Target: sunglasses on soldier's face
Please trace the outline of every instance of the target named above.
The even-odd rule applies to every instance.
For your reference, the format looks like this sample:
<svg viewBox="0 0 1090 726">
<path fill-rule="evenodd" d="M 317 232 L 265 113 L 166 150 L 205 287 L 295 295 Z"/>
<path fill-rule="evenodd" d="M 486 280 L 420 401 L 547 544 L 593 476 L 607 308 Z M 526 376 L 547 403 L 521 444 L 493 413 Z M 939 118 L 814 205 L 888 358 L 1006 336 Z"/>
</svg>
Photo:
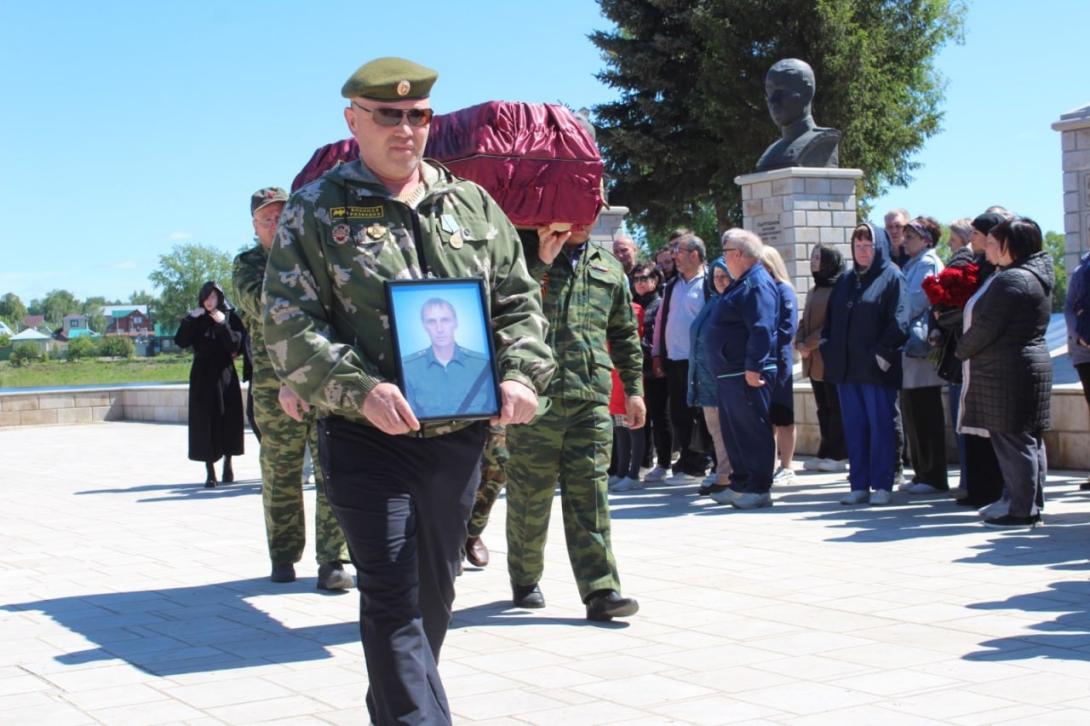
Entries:
<svg viewBox="0 0 1090 726">
<path fill-rule="evenodd" d="M 400 109 L 384 107 L 369 109 L 353 101 L 352 106 L 372 114 L 372 118 L 377 125 L 385 127 L 396 127 L 407 121 L 410 126 L 417 127 L 427 126 L 433 118 L 433 110 L 429 108 L 419 109 Z"/>
</svg>

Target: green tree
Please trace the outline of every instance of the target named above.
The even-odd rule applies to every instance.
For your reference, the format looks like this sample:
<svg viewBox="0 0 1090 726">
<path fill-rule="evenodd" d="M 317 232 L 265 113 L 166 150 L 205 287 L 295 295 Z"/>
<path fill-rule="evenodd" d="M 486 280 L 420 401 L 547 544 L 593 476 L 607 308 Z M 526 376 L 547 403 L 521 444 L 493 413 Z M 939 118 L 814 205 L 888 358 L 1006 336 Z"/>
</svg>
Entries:
<svg viewBox="0 0 1090 726">
<path fill-rule="evenodd" d="M 5 333 L 0 333 L 0 349 L 9 347 L 11 343 L 11 339 L 9 335 Z"/>
<path fill-rule="evenodd" d="M 4 320 L 9 326 L 15 329 L 17 325 L 21 323 L 23 319 L 27 314 L 27 309 L 17 294 L 10 292 L 3 295 L 0 299 L 0 320 Z"/>
<path fill-rule="evenodd" d="M 103 306 L 117 303 L 102 296 L 93 296 L 86 299 L 81 306 L 81 312 L 88 317 L 88 327 L 92 330 L 101 333 L 105 332 L 108 320 L 103 313 Z"/>
<path fill-rule="evenodd" d="M 875 196 L 890 185 L 906 185 L 914 165 L 909 156 L 939 129 L 943 81 L 934 67 L 935 56 L 946 43 L 960 38 L 964 12 L 959 0 L 598 0 L 604 15 L 616 25 L 615 30 L 591 33 L 590 39 L 602 50 L 606 68 L 597 77 L 620 92 L 620 99 L 594 108 L 611 188 L 611 201 L 631 207 L 635 222 L 648 228 L 653 238 L 680 224 L 696 227 L 701 215 L 713 210 L 718 230 L 741 223 L 740 193 L 733 177 L 752 171 L 759 156 L 778 135 L 765 107 L 764 76 L 774 61 L 791 56 L 806 60 L 814 69 L 818 83 L 813 112 L 818 124 L 841 129 L 840 165 L 863 169 L 862 197 Z"/>
<path fill-rule="evenodd" d="M 1065 256 L 1065 235 L 1054 231 L 1047 231 L 1044 237 L 1044 248 L 1052 257 L 1055 280 L 1052 295 L 1052 312 L 1063 312 L 1067 294 L 1067 274 Z"/>
<path fill-rule="evenodd" d="M 171 252 L 160 256 L 158 268 L 149 275 L 149 281 L 161 291 L 156 318 L 158 322 L 168 326 L 180 319 L 197 305 L 197 296 L 202 285 L 209 280 L 216 280 L 225 290 L 229 289 L 232 272 L 232 259 L 230 255 L 212 247 L 198 244 L 182 244 L 174 247 Z"/>
<path fill-rule="evenodd" d="M 104 357 L 110 357 L 129 358 L 133 357 L 135 351 L 135 347 L 132 341 L 128 337 L 117 335 L 111 335 L 100 338 L 97 347 L 97 355 Z"/>
<path fill-rule="evenodd" d="M 97 353 L 97 347 L 94 342 L 90 337 L 83 336 L 71 340 L 67 345 L 65 351 L 65 357 L 67 361 L 75 361 L 83 358 L 94 357 Z"/>
<path fill-rule="evenodd" d="M 27 366 L 34 362 L 42 359 L 43 355 L 38 346 L 33 343 L 21 343 L 15 347 L 9 359 L 10 364 L 14 367 L 22 367 Z"/>
<path fill-rule="evenodd" d="M 47 324 L 53 327 L 60 327 L 66 314 L 82 311 L 82 306 L 70 290 L 55 289 L 48 292 L 41 301 L 42 313 L 45 317 Z"/>
</svg>

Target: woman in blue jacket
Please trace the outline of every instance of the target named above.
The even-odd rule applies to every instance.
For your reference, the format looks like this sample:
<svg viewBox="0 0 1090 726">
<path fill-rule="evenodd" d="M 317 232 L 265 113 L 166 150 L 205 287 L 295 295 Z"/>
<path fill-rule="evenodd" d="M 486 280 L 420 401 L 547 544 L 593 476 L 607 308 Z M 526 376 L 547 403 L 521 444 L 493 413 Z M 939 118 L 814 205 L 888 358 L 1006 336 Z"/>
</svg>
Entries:
<svg viewBox="0 0 1090 726">
<path fill-rule="evenodd" d="M 854 229 L 851 242 L 855 272 L 841 276 L 831 294 L 820 349 L 825 365 L 826 380 L 836 384 L 841 406 L 850 464 L 849 479 L 851 490 L 841 503 L 882 505 L 890 502 L 896 464 L 894 405 L 901 383 L 901 352 L 908 335 L 908 304 L 903 275 L 889 259 L 890 241 L 884 229 L 863 223 Z"/>
</svg>

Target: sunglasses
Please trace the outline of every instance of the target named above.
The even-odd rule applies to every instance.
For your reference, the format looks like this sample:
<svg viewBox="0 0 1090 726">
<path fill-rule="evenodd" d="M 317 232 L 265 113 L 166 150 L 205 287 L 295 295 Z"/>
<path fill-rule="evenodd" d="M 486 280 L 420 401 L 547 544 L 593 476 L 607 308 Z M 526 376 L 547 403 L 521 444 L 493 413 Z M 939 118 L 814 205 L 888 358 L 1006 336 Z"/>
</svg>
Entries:
<svg viewBox="0 0 1090 726">
<path fill-rule="evenodd" d="M 409 109 L 405 110 L 385 107 L 372 109 L 364 107 L 353 101 L 352 105 L 361 110 L 371 113 L 373 121 L 379 126 L 386 127 L 394 127 L 399 126 L 406 122 L 413 127 L 423 127 L 429 125 L 433 116 L 433 110 L 429 108 L 421 109 Z"/>
</svg>

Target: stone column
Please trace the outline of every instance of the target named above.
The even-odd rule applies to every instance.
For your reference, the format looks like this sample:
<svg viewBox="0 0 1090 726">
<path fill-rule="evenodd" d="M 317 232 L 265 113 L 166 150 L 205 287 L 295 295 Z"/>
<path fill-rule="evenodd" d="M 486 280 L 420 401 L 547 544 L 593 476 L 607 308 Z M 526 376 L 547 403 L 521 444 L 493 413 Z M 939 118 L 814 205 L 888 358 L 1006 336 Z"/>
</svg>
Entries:
<svg viewBox="0 0 1090 726">
<path fill-rule="evenodd" d="M 601 210 L 598 218 L 590 234 L 590 239 L 600 244 L 612 251 L 612 244 L 615 237 L 623 231 L 624 220 L 629 211 L 627 207 L 614 205 Z"/>
<path fill-rule="evenodd" d="M 1058 121 L 1052 124 L 1052 129 L 1061 132 L 1062 164 L 1065 220 L 1065 263 L 1069 274 L 1075 269 L 1082 254 L 1090 248 L 1090 104 L 1063 114 Z"/>
<path fill-rule="evenodd" d="M 850 242 L 851 232 L 857 224 L 856 183 L 864 174 L 858 169 L 793 167 L 739 176 L 734 181 L 741 187 L 743 210 L 743 227 L 758 234 L 764 242 L 776 248 L 783 257 L 799 299 L 800 315 L 812 282 L 809 260 L 814 246 L 819 243 L 836 246 L 847 261 L 851 261 Z"/>
</svg>

